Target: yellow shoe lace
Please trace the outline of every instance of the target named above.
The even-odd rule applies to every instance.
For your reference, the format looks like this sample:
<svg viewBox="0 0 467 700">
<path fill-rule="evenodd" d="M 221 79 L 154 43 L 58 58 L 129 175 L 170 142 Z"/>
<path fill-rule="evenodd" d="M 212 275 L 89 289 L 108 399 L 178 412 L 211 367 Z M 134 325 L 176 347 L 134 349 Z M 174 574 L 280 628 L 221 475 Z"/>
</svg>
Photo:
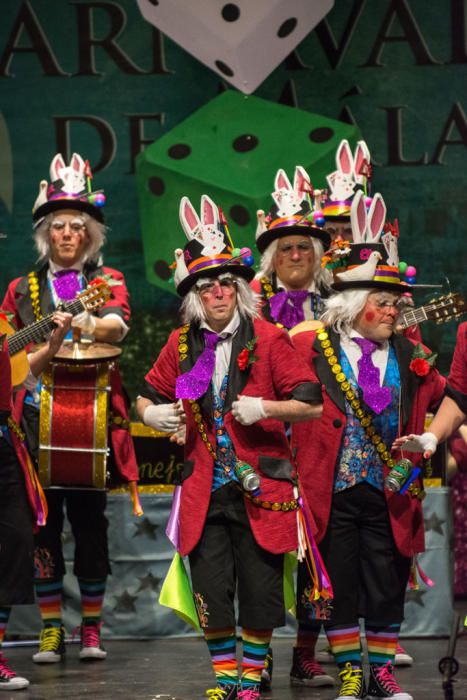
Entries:
<svg viewBox="0 0 467 700">
<path fill-rule="evenodd" d="M 223 699 L 227 697 L 227 691 L 221 688 L 217 687 L 218 688 L 210 689 L 206 690 L 206 694 L 209 699 L 210 700 L 225 700 Z"/>
<path fill-rule="evenodd" d="M 59 647 L 61 636 L 61 628 L 55 627 L 48 627 L 41 630 L 39 652 L 55 651 Z"/>
<path fill-rule="evenodd" d="M 361 668 L 353 668 L 350 662 L 347 662 L 343 670 L 339 672 L 342 683 L 339 695 L 341 696 L 358 697 L 361 692 L 362 686 L 363 672 Z"/>
</svg>

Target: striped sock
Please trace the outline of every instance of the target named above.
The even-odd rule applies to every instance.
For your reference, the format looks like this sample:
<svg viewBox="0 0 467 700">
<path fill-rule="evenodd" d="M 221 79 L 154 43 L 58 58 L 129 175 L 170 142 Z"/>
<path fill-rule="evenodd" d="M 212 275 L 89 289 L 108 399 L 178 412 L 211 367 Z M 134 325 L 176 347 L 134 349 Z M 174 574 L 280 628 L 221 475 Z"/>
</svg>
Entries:
<svg viewBox="0 0 467 700">
<path fill-rule="evenodd" d="M 5 634 L 10 614 L 11 607 L 0 607 L 0 648 L 1 648 Z"/>
<path fill-rule="evenodd" d="M 326 628 L 326 634 L 337 664 L 339 667 L 343 667 L 347 662 L 351 663 L 352 667 L 362 667 L 362 658 L 360 634 L 360 626 L 336 626 L 331 628 Z"/>
<path fill-rule="evenodd" d="M 35 589 L 44 626 L 58 627 L 62 627 L 61 611 L 63 588 L 63 579 L 35 579 Z"/>
<path fill-rule="evenodd" d="M 295 646 L 305 652 L 307 658 L 315 659 L 315 649 L 321 626 L 321 620 L 317 623 L 299 623 L 297 631 L 297 637 Z"/>
<path fill-rule="evenodd" d="M 217 684 L 228 685 L 238 685 L 238 670 L 236 654 L 236 639 L 235 628 L 231 627 L 208 631 L 204 630 L 205 639 L 210 653 Z"/>
<path fill-rule="evenodd" d="M 400 624 L 386 625 L 375 625 L 366 623 L 366 636 L 368 648 L 368 660 L 370 664 L 384 665 L 388 662 L 394 664 L 396 649 L 400 628 Z"/>
<path fill-rule="evenodd" d="M 78 581 L 81 595 L 82 615 L 83 624 L 88 624 L 98 625 L 100 621 L 106 585 L 106 580 L 96 581 L 84 580 L 79 578 Z"/>
<path fill-rule="evenodd" d="M 261 680 L 261 674 L 269 648 L 272 636 L 272 630 L 250 630 L 244 627 L 242 631 L 243 653 L 241 679 L 241 689 L 255 688 L 260 686 Z"/>
</svg>

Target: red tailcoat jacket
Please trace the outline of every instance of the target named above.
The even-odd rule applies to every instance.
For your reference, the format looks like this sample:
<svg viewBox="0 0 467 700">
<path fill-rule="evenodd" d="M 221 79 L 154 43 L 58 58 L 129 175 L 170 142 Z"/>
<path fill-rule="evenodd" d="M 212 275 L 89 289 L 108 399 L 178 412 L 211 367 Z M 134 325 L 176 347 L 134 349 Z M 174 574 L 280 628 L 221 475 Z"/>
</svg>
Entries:
<svg viewBox="0 0 467 700">
<path fill-rule="evenodd" d="M 237 458 L 246 462 L 257 470 L 261 478 L 261 500 L 273 502 L 289 501 L 294 498 L 293 487 L 295 473 L 283 423 L 271 418 L 261 420 L 250 426 L 244 426 L 234 419 L 231 408 L 238 394 L 272 400 L 296 399 L 311 402 L 321 403 L 321 390 L 310 370 L 294 349 L 286 332 L 262 320 L 248 321 L 242 320 L 233 340 L 227 393 L 224 408 L 225 427 L 233 443 Z M 197 428 L 189 401 L 183 401 L 187 419 L 187 428 L 180 514 L 180 554 L 185 555 L 191 552 L 198 542 L 202 533 L 210 501 L 214 462 Z M 204 339 L 197 324 L 191 324 L 188 334 L 188 357 L 180 363 L 178 347 L 179 329 L 173 332 L 153 367 L 146 376 L 146 385 L 140 393 L 157 404 L 175 401 L 175 381 L 177 376 L 190 370 L 204 348 Z M 245 498 L 246 509 L 254 537 L 260 546 L 273 553 L 289 552 L 297 548 L 297 512 L 275 512 L 258 507 Z M 210 388 L 198 401 L 210 443 L 215 450 L 212 392 Z M 236 360 L 248 341 L 257 338 L 254 353 L 257 359 L 244 370 L 240 370 Z"/>
<path fill-rule="evenodd" d="M 446 390 L 446 394 L 455 401 L 463 412 L 467 415 L 467 322 L 463 322 L 458 328 L 456 344 L 451 366 Z"/>
<path fill-rule="evenodd" d="M 346 423 L 344 396 L 327 361 L 320 343 L 316 338 L 316 332 L 304 332 L 293 336 L 293 342 L 302 357 L 308 360 L 322 385 L 323 395 L 323 413 L 320 419 L 294 425 L 292 431 L 292 446 L 295 450 L 301 489 L 305 494 L 317 527 L 316 541 L 320 542 L 325 535 L 330 513 L 334 482 L 335 468 Z M 444 394 L 445 379 L 433 368 L 425 377 L 418 376 L 409 368 L 415 344 L 404 337 L 394 335 L 391 339 L 398 360 L 401 383 L 401 417 L 400 434 L 423 433 L 426 412 L 436 407 Z M 424 532 L 422 506 L 420 500 L 407 493 L 402 495 L 384 490 L 394 537 L 398 549 L 403 556 L 409 557 L 424 550 Z M 336 356 L 340 354 L 339 334 L 328 331 Z M 410 458 L 416 464 L 421 456 L 411 453 Z M 395 452 L 394 459 L 398 459 L 401 453 Z M 390 470 L 384 465 L 384 476 Z M 371 409 L 364 405 L 365 410 L 371 413 Z"/>
<path fill-rule="evenodd" d="M 123 481 L 129 481 L 138 480 L 138 467 L 131 435 L 125 427 L 129 418 L 127 401 L 123 389 L 119 370 L 116 366 L 110 375 L 111 385 L 111 410 L 114 417 L 121 418 L 123 422 L 118 423 L 112 422 L 110 426 L 110 435 L 118 474 Z M 90 265 L 84 265 L 83 273 L 88 282 L 103 275 L 109 275 L 116 284 L 110 285 L 111 297 L 98 311 L 98 316 L 103 317 L 111 313 L 119 315 L 128 325 L 130 318 L 130 310 L 128 300 L 129 295 L 123 274 L 115 269 Z M 7 311 L 14 314 L 14 324 L 18 329 L 37 321 L 32 307 L 27 276 L 14 279 L 9 285 L 2 306 Z M 39 294 L 40 306 L 42 315 L 46 316 L 54 311 L 53 299 L 48 286 L 47 279 L 48 264 L 38 270 Z M 25 392 L 18 392 L 15 398 L 15 413 L 21 415 L 22 408 Z"/>
</svg>

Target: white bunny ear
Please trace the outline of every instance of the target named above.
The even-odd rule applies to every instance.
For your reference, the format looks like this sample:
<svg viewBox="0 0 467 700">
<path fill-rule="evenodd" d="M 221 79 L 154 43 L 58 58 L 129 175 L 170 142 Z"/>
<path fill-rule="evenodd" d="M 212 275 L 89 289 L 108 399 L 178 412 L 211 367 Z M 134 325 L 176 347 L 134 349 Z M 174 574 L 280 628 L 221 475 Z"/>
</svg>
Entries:
<svg viewBox="0 0 467 700">
<path fill-rule="evenodd" d="M 292 192 L 292 186 L 284 170 L 280 168 L 276 174 L 275 181 L 275 190 L 285 189 Z"/>
<path fill-rule="evenodd" d="M 365 161 L 369 166 L 371 157 L 368 147 L 365 141 L 362 140 L 357 142 L 354 157 L 354 173 L 356 181 L 359 183 L 365 179 L 365 176 L 361 174 L 361 167 Z"/>
<path fill-rule="evenodd" d="M 188 197 L 184 196 L 180 201 L 179 214 L 180 221 L 188 240 L 192 240 L 201 229 L 201 223 L 197 214 Z"/>
<path fill-rule="evenodd" d="M 59 172 L 63 170 L 66 166 L 61 154 L 56 154 L 52 160 L 50 167 L 50 176 L 51 182 L 53 182 L 60 179 L 60 175 Z"/>
<path fill-rule="evenodd" d="M 257 210 L 257 226 L 255 236 L 255 240 L 257 241 L 260 236 L 267 230 L 267 227 L 265 221 L 265 212 L 262 210 Z"/>
<path fill-rule="evenodd" d="M 377 242 L 380 238 L 386 218 L 387 209 L 381 193 L 376 193 L 373 197 L 371 205 L 368 214 L 367 240 L 370 242 Z"/>
<path fill-rule="evenodd" d="M 202 195 L 201 202 L 201 212 L 202 220 L 204 225 L 209 225 L 216 226 L 219 221 L 219 213 L 218 208 L 208 195 Z"/>
<path fill-rule="evenodd" d="M 342 173 L 347 175 L 351 175 L 353 171 L 353 160 L 351 150 L 348 141 L 345 139 L 340 142 L 340 143 L 336 153 L 336 163 L 338 170 Z"/>
<path fill-rule="evenodd" d="M 69 166 L 75 171 L 79 173 L 80 173 L 84 172 L 85 164 L 82 158 L 79 154 L 75 153 L 73 153 L 71 157 Z"/>
<path fill-rule="evenodd" d="M 294 190 L 300 197 L 302 199 L 305 197 L 306 193 L 312 191 L 309 175 L 302 166 L 296 166 L 294 176 Z"/>
<path fill-rule="evenodd" d="M 364 237 L 367 226 L 367 218 L 364 195 L 360 189 L 355 195 L 352 202 L 350 216 L 353 241 L 355 243 L 360 243 L 364 241 Z"/>
<path fill-rule="evenodd" d="M 174 281 L 176 288 L 189 274 L 184 258 L 183 250 L 179 248 L 174 251 L 176 263 L 176 268 L 174 274 Z"/>
</svg>

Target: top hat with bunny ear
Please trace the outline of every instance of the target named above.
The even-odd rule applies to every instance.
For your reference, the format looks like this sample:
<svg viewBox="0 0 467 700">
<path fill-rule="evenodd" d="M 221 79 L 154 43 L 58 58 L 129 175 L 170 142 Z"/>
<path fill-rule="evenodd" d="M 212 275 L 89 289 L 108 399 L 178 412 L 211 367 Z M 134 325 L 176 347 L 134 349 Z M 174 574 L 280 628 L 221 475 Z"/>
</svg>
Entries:
<svg viewBox="0 0 467 700">
<path fill-rule="evenodd" d="M 215 277 L 227 272 L 251 281 L 255 273 L 251 266 L 254 262 L 249 248 L 238 249 L 234 248 L 223 213 L 207 195 L 203 195 L 201 199 L 201 220 L 187 196 L 182 198 L 179 211 L 180 221 L 188 240 L 183 251 L 179 249 L 175 250 L 176 264 L 174 279 L 177 291 L 181 296 L 185 296 L 198 279 L 204 277 Z"/>
<path fill-rule="evenodd" d="M 55 154 L 50 166 L 50 184 L 42 180 L 39 187 L 39 194 L 33 206 L 33 221 L 38 222 L 49 213 L 59 210 L 69 209 L 86 212 L 100 222 L 104 220 L 102 208 L 105 204 L 106 199 L 102 190 L 92 191 L 91 186 L 92 174 L 88 161 L 84 162 L 79 154 L 73 153 L 67 166 L 61 154 Z"/>
<path fill-rule="evenodd" d="M 322 227 L 325 222 L 321 208 L 321 202 L 323 195 L 323 191 L 313 189 L 307 172 L 300 166 L 296 166 L 293 187 L 284 170 L 280 169 L 277 173 L 275 179 L 275 190 L 272 194 L 274 204 L 266 217 L 262 211 L 258 211 L 258 224 L 256 232 L 256 244 L 259 252 L 263 253 L 270 244 L 276 239 L 292 235 L 306 235 L 318 238 L 326 248 L 330 245 L 330 236 Z"/>
<path fill-rule="evenodd" d="M 337 291 L 349 289 L 382 289 L 399 293 L 408 291 L 408 285 L 400 281 L 398 250 L 398 230 L 389 224 L 385 225 L 386 207 L 382 196 L 378 193 L 373 197 L 368 214 L 366 210 L 365 197 L 363 191 L 358 191 L 353 200 L 351 210 L 351 221 L 353 242 L 341 242 L 327 254 L 323 260 L 326 267 L 332 269 L 335 282 L 330 286 Z"/>
<path fill-rule="evenodd" d="M 350 220 L 350 210 L 354 196 L 357 191 L 362 190 L 367 194 L 367 187 L 371 174 L 370 153 L 365 141 L 358 141 L 353 157 L 348 141 L 344 139 L 340 143 L 336 152 L 336 170 L 327 176 L 327 181 L 329 188 L 328 198 L 323 206 L 323 213 L 326 223 L 330 221 L 343 222 Z M 370 202 L 366 201 L 368 207 Z"/>
</svg>

